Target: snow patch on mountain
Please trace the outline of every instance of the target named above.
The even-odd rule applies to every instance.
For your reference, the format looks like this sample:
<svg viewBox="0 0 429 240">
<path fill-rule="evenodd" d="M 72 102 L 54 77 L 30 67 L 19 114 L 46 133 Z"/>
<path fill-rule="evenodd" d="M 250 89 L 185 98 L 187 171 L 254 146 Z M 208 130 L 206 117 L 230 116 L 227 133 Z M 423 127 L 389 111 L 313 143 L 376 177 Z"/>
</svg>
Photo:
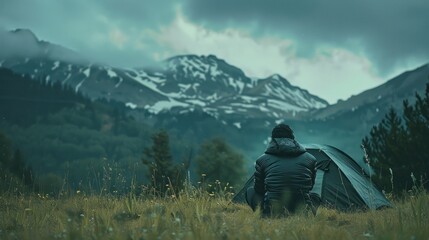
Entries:
<svg viewBox="0 0 429 240">
<path fill-rule="evenodd" d="M 258 108 L 261 112 L 269 112 L 270 110 L 265 106 L 259 105 Z"/>
<path fill-rule="evenodd" d="M 127 73 L 126 74 L 128 77 L 138 82 L 144 86 L 158 93 L 164 94 L 163 93 L 163 92 L 158 89 L 156 84 L 152 81 L 148 80 L 147 76 L 148 75 L 143 72 L 145 74 L 140 74 L 136 71 L 133 72 L 138 76 L 132 76 L 131 74 Z"/>
<path fill-rule="evenodd" d="M 280 76 L 277 74 L 275 74 L 271 77 L 276 80 L 280 80 Z"/>
<path fill-rule="evenodd" d="M 214 78 L 218 76 L 222 75 L 223 72 L 219 70 L 217 65 L 216 65 L 209 67 L 210 71 L 210 75 Z"/>
<path fill-rule="evenodd" d="M 63 84 L 67 82 L 67 80 L 69 80 L 71 76 L 71 73 L 68 73 L 67 77 L 62 81 Z"/>
<path fill-rule="evenodd" d="M 81 87 L 83 83 L 85 80 L 84 78 L 82 81 L 77 84 L 75 88 L 75 92 L 78 92 L 80 87 Z"/>
<path fill-rule="evenodd" d="M 88 78 L 90 75 L 91 70 L 92 69 L 88 68 L 87 69 L 83 71 L 83 74 Z"/>
<path fill-rule="evenodd" d="M 180 84 L 179 82 L 178 86 L 180 87 L 181 91 L 181 92 L 185 92 L 193 85 L 189 84 Z"/>
<path fill-rule="evenodd" d="M 246 103 L 251 103 L 256 101 L 260 98 L 255 97 L 245 96 L 240 96 L 241 99 Z"/>
<path fill-rule="evenodd" d="M 206 97 L 206 99 L 213 103 L 214 102 L 218 100 L 219 98 L 216 92 L 215 93 L 211 95 Z M 196 90 L 195 87 L 194 90 Z"/>
<path fill-rule="evenodd" d="M 202 106 L 202 107 L 206 106 L 206 103 L 204 101 L 197 99 L 190 99 L 185 101 L 194 105 Z"/>
<path fill-rule="evenodd" d="M 54 71 L 56 69 L 60 66 L 60 62 L 59 61 L 55 61 L 52 68 L 51 67 L 51 71 Z"/>
<path fill-rule="evenodd" d="M 189 104 L 183 103 L 171 98 L 167 101 L 159 101 L 157 102 L 153 105 L 152 106 L 148 105 L 145 106 L 145 109 L 152 113 L 157 114 L 163 111 L 170 110 L 174 107 L 189 107 Z"/>
<path fill-rule="evenodd" d="M 235 81 L 232 77 L 228 77 L 228 83 L 230 87 L 231 85 L 234 89 L 238 90 L 238 93 L 241 94 L 244 88 L 245 84 L 241 81 Z M 240 78 L 239 80 L 241 80 Z"/>
<path fill-rule="evenodd" d="M 192 71 L 192 76 L 196 78 L 203 79 L 201 80 L 206 80 L 206 77 L 204 73 L 198 71 L 194 71 L 193 73 Z"/>
<path fill-rule="evenodd" d="M 120 77 L 118 82 L 115 84 L 115 88 L 118 88 L 123 81 L 123 78 Z"/>
<path fill-rule="evenodd" d="M 296 112 L 302 111 L 306 111 L 307 109 L 296 106 L 286 102 L 272 99 L 268 99 L 268 106 L 270 106 L 270 107 L 289 112 L 295 111 Z"/>
<path fill-rule="evenodd" d="M 228 109 L 224 111 L 224 113 L 229 114 L 237 113 L 235 111 L 231 109 Z"/>
<path fill-rule="evenodd" d="M 114 71 L 110 68 L 108 68 L 107 71 L 108 76 L 111 78 L 117 77 L 118 76 L 115 71 Z"/>
<path fill-rule="evenodd" d="M 131 102 L 128 102 L 124 105 L 127 107 L 131 108 L 132 109 L 136 109 L 137 108 L 137 104 L 135 104 Z"/>
</svg>

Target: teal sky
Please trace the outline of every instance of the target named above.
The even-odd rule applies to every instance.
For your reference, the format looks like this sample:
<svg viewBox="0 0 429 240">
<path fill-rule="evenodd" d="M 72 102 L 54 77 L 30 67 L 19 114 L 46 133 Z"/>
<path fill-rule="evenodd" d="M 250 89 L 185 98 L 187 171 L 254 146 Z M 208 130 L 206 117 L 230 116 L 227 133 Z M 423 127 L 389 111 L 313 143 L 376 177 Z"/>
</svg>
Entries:
<svg viewBox="0 0 429 240">
<path fill-rule="evenodd" d="M 11 30 L 18 28 L 29 28 L 41 39 L 70 48 L 92 59 L 121 67 L 143 66 L 179 54 L 215 55 L 240 68 L 250 77 L 264 77 L 276 73 L 281 74 L 293 84 L 308 90 L 332 103 L 381 84 L 395 75 L 429 62 L 429 0 L 364 0 L 354 1 L 344 0 L 314 1 L 279 0 L 275 1 L 241 0 L 229 1 L 189 0 L 177 1 L 119 0 L 0 0 L 0 29 Z"/>
</svg>

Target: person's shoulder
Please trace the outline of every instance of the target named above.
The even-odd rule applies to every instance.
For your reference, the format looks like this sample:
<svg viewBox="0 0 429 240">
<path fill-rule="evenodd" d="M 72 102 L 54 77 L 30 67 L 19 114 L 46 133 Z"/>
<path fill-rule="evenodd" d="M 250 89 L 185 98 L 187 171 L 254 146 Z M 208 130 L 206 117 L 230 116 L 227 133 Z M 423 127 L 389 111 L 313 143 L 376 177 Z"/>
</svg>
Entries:
<svg viewBox="0 0 429 240">
<path fill-rule="evenodd" d="M 256 161 L 260 161 L 264 159 L 265 159 L 267 154 L 265 153 L 263 153 L 263 154 L 259 156 L 256 160 Z"/>
<path fill-rule="evenodd" d="M 308 159 L 312 161 L 316 161 L 316 159 L 312 154 L 307 151 L 303 154 L 307 159 Z"/>
<path fill-rule="evenodd" d="M 268 160 L 269 158 L 269 154 L 264 153 L 258 157 L 256 161 L 256 164 L 262 164 Z"/>
</svg>

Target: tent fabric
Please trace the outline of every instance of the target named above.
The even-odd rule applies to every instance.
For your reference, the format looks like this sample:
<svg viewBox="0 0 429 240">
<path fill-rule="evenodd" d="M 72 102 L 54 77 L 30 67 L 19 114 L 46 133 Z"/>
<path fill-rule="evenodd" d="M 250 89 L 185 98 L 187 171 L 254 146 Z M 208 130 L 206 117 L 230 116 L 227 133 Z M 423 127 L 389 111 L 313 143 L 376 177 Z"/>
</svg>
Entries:
<svg viewBox="0 0 429 240">
<path fill-rule="evenodd" d="M 311 192 L 318 195 L 321 199 L 324 206 L 337 209 L 343 211 L 349 211 L 363 209 L 378 209 L 391 206 L 391 204 L 379 190 L 375 186 L 368 175 L 369 169 L 365 170 L 357 164 L 355 160 L 342 151 L 334 147 L 328 145 L 314 144 L 308 144 L 303 146 L 317 159 L 317 172 L 314 186 Z M 239 203 L 245 203 L 245 193 L 248 187 L 252 186 L 254 181 L 252 175 L 241 190 L 235 195 L 232 201 Z"/>
</svg>

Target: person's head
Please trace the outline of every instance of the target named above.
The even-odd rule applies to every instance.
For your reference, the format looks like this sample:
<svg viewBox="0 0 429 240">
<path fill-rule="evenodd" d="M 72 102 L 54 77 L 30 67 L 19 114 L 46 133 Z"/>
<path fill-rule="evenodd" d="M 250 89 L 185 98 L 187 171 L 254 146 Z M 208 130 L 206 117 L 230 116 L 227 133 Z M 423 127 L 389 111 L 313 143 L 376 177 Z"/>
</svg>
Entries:
<svg viewBox="0 0 429 240">
<path fill-rule="evenodd" d="M 293 130 L 287 125 L 282 123 L 280 124 L 279 124 L 273 128 L 271 137 L 274 138 L 288 138 L 293 139 L 295 138 L 293 132 Z"/>
</svg>

